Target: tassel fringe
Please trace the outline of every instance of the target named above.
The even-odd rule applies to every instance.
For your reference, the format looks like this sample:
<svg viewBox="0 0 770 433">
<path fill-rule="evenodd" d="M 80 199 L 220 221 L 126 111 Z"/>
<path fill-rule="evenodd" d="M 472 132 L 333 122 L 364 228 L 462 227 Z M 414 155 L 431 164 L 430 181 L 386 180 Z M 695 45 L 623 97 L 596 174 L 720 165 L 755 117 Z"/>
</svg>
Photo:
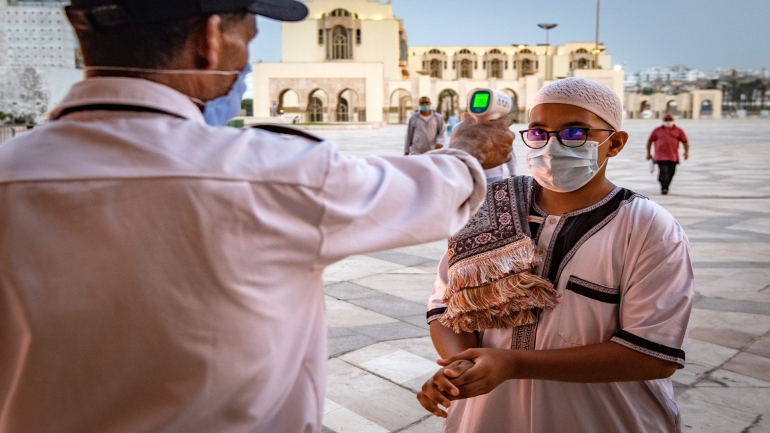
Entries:
<svg viewBox="0 0 770 433">
<path fill-rule="evenodd" d="M 536 309 L 553 308 L 559 301 L 559 295 L 549 281 L 530 272 L 536 266 L 538 258 L 531 239 L 525 238 L 501 248 L 465 259 L 453 265 L 449 270 L 449 284 L 444 300 L 447 309 L 440 319 L 440 323 L 458 332 L 472 332 L 486 329 L 505 328 L 534 324 L 537 320 Z"/>
<path fill-rule="evenodd" d="M 517 241 L 494 250 L 483 253 L 458 261 L 449 268 L 449 282 L 448 287 L 450 292 L 466 287 L 478 287 L 501 279 L 512 274 L 533 271 L 541 259 L 537 254 L 531 238 L 526 237 Z"/>
</svg>

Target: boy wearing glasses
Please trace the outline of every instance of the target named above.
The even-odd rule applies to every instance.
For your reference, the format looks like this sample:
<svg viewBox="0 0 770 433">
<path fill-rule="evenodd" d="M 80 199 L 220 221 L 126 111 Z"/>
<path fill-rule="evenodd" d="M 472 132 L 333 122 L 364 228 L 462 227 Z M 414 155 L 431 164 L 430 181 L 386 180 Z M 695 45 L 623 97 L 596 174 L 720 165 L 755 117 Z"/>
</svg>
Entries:
<svg viewBox="0 0 770 433">
<path fill-rule="evenodd" d="M 449 240 L 449 250 L 442 260 L 428 309 L 432 340 L 441 357 L 441 368 L 423 387 L 417 398 L 426 409 L 447 419 L 444 432 L 681 432 L 683 423 L 676 405 L 670 376 L 685 365 L 683 347 L 694 291 L 688 240 L 679 224 L 666 210 L 642 196 L 611 183 L 605 176 L 607 161 L 623 150 L 629 135 L 621 130 L 622 110 L 619 98 L 606 86 L 581 78 L 568 78 L 546 85 L 536 96 L 529 129 L 520 133 L 529 150 L 527 162 L 533 177 L 519 176 L 489 185 L 485 206 L 458 235 Z M 555 307 L 534 310 L 534 319 L 525 325 L 457 333 L 443 324 L 449 299 L 447 287 L 459 267 L 504 256 L 514 241 L 530 237 L 540 259 L 533 263 L 532 273 L 552 283 L 560 299 Z"/>
</svg>

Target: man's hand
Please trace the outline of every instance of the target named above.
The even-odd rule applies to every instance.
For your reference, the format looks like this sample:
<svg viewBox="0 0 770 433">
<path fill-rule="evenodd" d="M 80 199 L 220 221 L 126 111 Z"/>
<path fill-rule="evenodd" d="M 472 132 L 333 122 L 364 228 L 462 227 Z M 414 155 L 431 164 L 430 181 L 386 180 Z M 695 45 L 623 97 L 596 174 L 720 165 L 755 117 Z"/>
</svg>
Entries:
<svg viewBox="0 0 770 433">
<path fill-rule="evenodd" d="M 689 152 L 685 151 L 684 154 L 684 159 L 687 160 L 688 160 L 689 156 Z"/>
<path fill-rule="evenodd" d="M 450 400 L 455 400 L 460 391 L 449 381 L 460 376 L 473 366 L 473 362 L 466 360 L 460 360 L 450 364 L 446 364 L 430 379 L 423 385 L 422 390 L 417 396 L 418 400 L 425 409 L 437 416 L 447 418 L 447 412 L 441 409 L 439 405 L 449 409 L 451 404 Z"/>
<path fill-rule="evenodd" d="M 490 169 L 501 165 L 511 160 L 512 145 L 515 136 L 509 127 L 513 124 L 513 116 L 508 116 L 497 120 L 486 122 L 479 122 L 475 116 L 466 112 L 463 117 L 463 121 L 454 128 L 452 135 L 451 143 L 449 147 L 464 150 L 476 158 L 481 164 L 484 169 Z"/>
<path fill-rule="evenodd" d="M 646 156 L 646 160 L 652 160 L 652 158 L 653 158 L 651 154 L 648 153 Z"/>
<path fill-rule="evenodd" d="M 452 395 L 452 399 L 465 399 L 489 393 L 506 380 L 511 379 L 514 373 L 516 351 L 507 349 L 470 349 L 447 359 L 438 361 L 440 365 L 450 366 L 459 361 L 471 361 L 474 365 L 458 377 L 450 379 L 451 384 L 459 390 L 458 394 Z"/>
</svg>

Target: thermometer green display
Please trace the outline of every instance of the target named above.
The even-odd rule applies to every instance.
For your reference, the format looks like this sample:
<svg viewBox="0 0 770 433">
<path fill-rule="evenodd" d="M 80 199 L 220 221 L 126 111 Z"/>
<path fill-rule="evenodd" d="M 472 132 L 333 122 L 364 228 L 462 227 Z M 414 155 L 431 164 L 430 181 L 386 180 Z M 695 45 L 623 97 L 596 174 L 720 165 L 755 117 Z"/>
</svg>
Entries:
<svg viewBox="0 0 770 433">
<path fill-rule="evenodd" d="M 481 121 L 489 121 L 498 119 L 509 115 L 513 110 L 513 102 L 511 97 L 505 93 L 492 89 L 477 89 L 472 92 L 469 98 L 469 112 L 475 115 Z"/>
</svg>

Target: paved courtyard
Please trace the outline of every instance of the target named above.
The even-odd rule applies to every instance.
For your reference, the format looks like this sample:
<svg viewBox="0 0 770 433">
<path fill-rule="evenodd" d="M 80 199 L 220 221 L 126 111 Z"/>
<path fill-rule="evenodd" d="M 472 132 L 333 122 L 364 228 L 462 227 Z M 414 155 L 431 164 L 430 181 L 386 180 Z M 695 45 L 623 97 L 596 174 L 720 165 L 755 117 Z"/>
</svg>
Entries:
<svg viewBox="0 0 770 433">
<path fill-rule="evenodd" d="M 691 159 L 680 166 L 668 196 L 661 196 L 654 175 L 650 174 L 644 151 L 645 140 L 658 121 L 627 121 L 625 127 L 632 138 L 623 153 L 611 161 L 608 175 L 615 183 L 644 194 L 667 208 L 685 228 L 691 242 L 697 295 L 690 323 L 690 338 L 686 347 L 687 367 L 674 375 L 678 404 L 689 432 L 749 433 L 770 432 L 770 169 L 770 120 L 737 120 L 679 121 L 691 140 Z M 329 364 L 327 397 L 324 419 L 325 431 L 342 433 L 397 432 L 424 433 L 441 431 L 442 420 L 425 412 L 414 397 L 424 381 L 438 369 L 425 319 L 426 303 L 431 290 L 437 264 L 445 248 L 444 241 L 430 244 L 352 257 L 328 268 L 325 274 L 329 336 Z M 376 154 L 401 155 L 405 127 L 391 126 L 375 131 L 322 131 L 318 134 L 337 142 L 343 152 L 361 156 Z M 520 173 L 526 173 L 525 160 L 526 149 L 518 138 L 515 144 Z"/>
</svg>

